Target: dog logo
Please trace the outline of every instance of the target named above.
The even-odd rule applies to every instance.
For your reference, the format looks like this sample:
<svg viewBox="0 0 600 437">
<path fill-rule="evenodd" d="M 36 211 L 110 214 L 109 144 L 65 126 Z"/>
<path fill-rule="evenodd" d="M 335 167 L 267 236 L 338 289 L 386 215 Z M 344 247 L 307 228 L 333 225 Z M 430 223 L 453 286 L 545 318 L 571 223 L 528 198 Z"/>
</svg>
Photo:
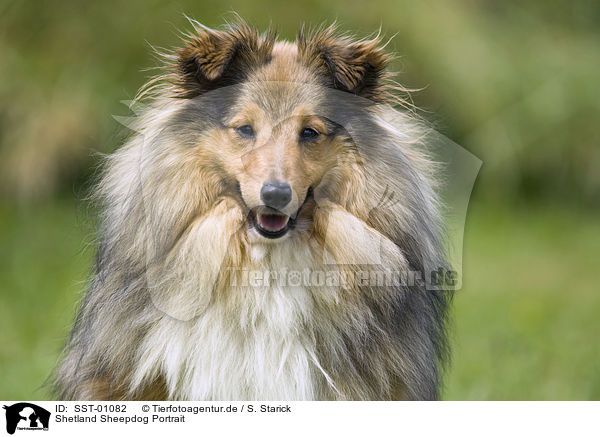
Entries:
<svg viewBox="0 0 600 437">
<path fill-rule="evenodd" d="M 22 402 L 7 406 L 2 406 L 6 411 L 6 429 L 9 434 L 14 434 L 15 430 L 48 430 L 50 417 L 51 413 L 45 409 L 34 404 Z"/>
</svg>

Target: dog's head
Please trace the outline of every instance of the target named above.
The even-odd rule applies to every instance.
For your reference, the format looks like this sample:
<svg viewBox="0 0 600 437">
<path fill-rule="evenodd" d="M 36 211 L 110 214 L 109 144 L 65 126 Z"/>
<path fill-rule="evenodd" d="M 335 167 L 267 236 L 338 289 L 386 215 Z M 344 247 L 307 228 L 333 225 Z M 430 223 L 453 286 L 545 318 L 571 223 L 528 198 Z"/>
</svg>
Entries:
<svg viewBox="0 0 600 437">
<path fill-rule="evenodd" d="M 214 30 L 197 26 L 196 32 L 176 54 L 173 78 L 174 89 L 178 98 L 208 102 L 213 108 L 213 123 L 203 136 L 204 152 L 212 163 L 217 163 L 223 175 L 235 188 L 238 200 L 249 213 L 249 234 L 255 238 L 277 240 L 295 230 L 307 229 L 316 195 L 329 195 L 342 189 L 354 170 L 351 163 L 356 161 L 352 140 L 339 114 L 341 94 L 371 103 L 383 100 L 385 68 L 388 60 L 375 40 L 355 42 L 335 35 L 332 28 L 300 33 L 295 43 L 276 42 L 274 33 L 260 34 L 242 22 L 223 30 Z"/>
</svg>

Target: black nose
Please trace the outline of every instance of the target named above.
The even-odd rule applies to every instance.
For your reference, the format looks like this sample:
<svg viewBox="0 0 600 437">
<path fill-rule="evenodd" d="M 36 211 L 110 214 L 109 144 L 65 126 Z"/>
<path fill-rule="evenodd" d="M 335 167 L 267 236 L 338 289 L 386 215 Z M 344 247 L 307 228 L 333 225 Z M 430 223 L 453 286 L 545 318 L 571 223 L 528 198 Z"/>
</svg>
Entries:
<svg viewBox="0 0 600 437">
<path fill-rule="evenodd" d="M 266 182 L 261 189 L 261 199 L 266 206 L 279 210 L 283 209 L 292 199 L 292 190 L 290 185 L 286 183 L 274 182 Z"/>
</svg>

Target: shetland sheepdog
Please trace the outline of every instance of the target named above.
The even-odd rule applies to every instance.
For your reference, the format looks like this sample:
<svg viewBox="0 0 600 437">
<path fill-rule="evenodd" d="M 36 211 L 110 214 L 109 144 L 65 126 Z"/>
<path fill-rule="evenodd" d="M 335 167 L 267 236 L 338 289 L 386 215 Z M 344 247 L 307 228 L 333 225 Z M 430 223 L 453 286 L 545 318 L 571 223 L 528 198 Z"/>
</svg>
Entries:
<svg viewBox="0 0 600 437">
<path fill-rule="evenodd" d="M 149 83 L 138 102 L 132 135 L 121 148 L 106 158 L 95 194 L 101 213 L 98 254 L 93 276 L 55 376 L 56 397 L 77 400 L 428 400 L 439 398 L 440 380 L 447 353 L 445 327 L 449 293 L 427 287 L 427 272 L 446 266 L 439 201 L 436 195 L 436 166 L 430 157 L 423 125 L 411 111 L 405 109 L 387 69 L 389 58 L 379 37 L 362 40 L 339 34 L 332 26 L 301 30 L 294 42 L 278 41 L 274 31 L 261 33 L 240 19 L 216 31 L 193 21 L 194 31 L 185 35 L 183 47 L 167 53 L 164 73 Z"/>
</svg>

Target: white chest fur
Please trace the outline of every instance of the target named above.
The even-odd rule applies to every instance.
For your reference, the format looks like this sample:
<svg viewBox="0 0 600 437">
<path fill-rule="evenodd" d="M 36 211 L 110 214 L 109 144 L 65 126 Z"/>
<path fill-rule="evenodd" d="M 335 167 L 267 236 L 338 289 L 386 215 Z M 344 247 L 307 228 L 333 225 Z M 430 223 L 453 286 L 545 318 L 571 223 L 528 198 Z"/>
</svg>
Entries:
<svg viewBox="0 0 600 437">
<path fill-rule="evenodd" d="M 313 298 L 310 289 L 303 284 L 292 285 L 271 280 L 259 285 L 255 283 L 236 287 L 239 298 L 234 305 L 210 304 L 204 312 L 192 320 L 180 321 L 166 315 L 147 333 L 133 381 L 133 389 L 160 374 L 165 378 L 170 396 L 177 399 L 198 400 L 293 400 L 314 399 L 318 397 L 319 383 L 328 379 L 317 360 L 315 340 L 311 330 Z M 274 248 L 268 257 L 259 251 L 253 255 L 253 264 L 258 272 L 298 271 L 315 268 L 309 249 L 286 244 L 286 249 Z"/>
</svg>

